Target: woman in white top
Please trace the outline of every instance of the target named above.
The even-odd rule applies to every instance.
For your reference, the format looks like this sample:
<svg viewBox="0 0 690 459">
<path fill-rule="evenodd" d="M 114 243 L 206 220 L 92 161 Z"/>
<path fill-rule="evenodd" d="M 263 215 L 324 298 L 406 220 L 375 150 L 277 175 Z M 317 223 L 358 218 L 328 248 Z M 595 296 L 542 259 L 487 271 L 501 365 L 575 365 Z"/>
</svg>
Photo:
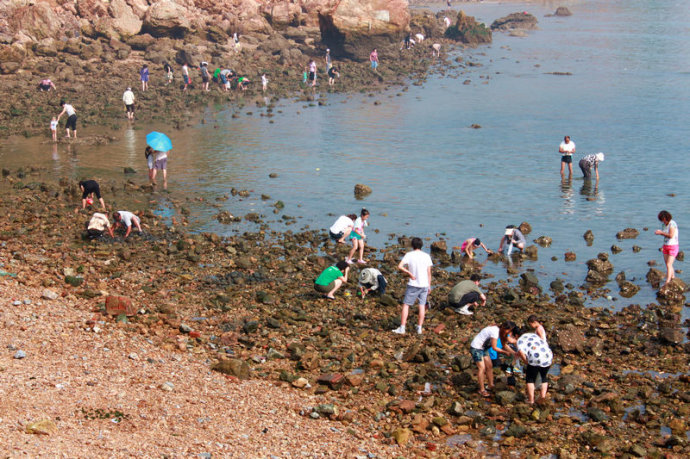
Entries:
<svg viewBox="0 0 690 459">
<path fill-rule="evenodd" d="M 514 353 L 508 345 L 516 343 L 517 339 L 513 332 L 517 327 L 515 323 L 510 321 L 505 321 L 500 327 L 495 325 L 486 327 L 479 332 L 472 341 L 470 345 L 471 355 L 478 368 L 478 393 L 486 398 L 490 395 L 486 390 L 484 386 L 485 379 L 488 383 L 488 387 L 490 390 L 494 388 L 493 371 L 493 367 L 489 353 L 489 349 L 493 349 L 495 352 L 507 355 L 513 355 Z M 499 348 L 497 343 L 500 337 L 503 347 Z"/>
<path fill-rule="evenodd" d="M 658 220 L 662 222 L 664 226 L 662 230 L 656 230 L 654 234 L 664 236 L 664 244 L 662 247 L 662 251 L 667 271 L 666 281 L 664 285 L 668 284 L 675 276 L 675 272 L 673 266 L 675 259 L 679 252 L 678 228 L 676 222 L 672 220 L 672 216 L 667 210 L 662 210 L 658 215 Z"/>
<path fill-rule="evenodd" d="M 340 216 L 329 229 L 329 237 L 338 243 L 345 243 L 345 239 L 349 236 L 354 226 L 354 221 L 358 217 L 354 214 Z"/>
</svg>

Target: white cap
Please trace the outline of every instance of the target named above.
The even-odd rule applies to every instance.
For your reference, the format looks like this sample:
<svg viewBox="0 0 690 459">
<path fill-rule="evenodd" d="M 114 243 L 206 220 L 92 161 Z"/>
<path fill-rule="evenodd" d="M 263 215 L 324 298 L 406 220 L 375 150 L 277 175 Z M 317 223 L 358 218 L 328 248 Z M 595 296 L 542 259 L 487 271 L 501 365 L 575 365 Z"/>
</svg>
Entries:
<svg viewBox="0 0 690 459">
<path fill-rule="evenodd" d="M 514 232 L 514 228 L 506 228 L 504 235 L 507 236 L 512 236 Z"/>
<path fill-rule="evenodd" d="M 330 49 L 327 49 L 326 52 L 330 52 Z"/>
<path fill-rule="evenodd" d="M 604 161 L 605 160 L 605 156 L 604 153 L 600 152 L 597 152 L 595 156 L 597 161 L 600 162 Z"/>
</svg>

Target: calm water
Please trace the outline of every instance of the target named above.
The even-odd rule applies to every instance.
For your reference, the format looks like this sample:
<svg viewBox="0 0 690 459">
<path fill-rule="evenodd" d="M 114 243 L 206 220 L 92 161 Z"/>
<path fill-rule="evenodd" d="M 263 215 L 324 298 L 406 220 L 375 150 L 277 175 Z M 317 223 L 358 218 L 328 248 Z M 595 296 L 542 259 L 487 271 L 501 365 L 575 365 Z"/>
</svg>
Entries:
<svg viewBox="0 0 690 459">
<path fill-rule="evenodd" d="M 324 106 L 287 101 L 279 103 L 272 118 L 257 116 L 264 110 L 249 103 L 245 108 L 209 107 L 204 123 L 184 131 L 173 131 L 165 126 L 142 126 L 113 134 L 120 140 L 106 147 L 66 146 L 53 147 L 36 139 L 13 139 L 0 145 L 0 162 L 4 167 L 31 164 L 50 164 L 60 176 L 121 177 L 122 166 L 130 165 L 142 171 L 136 178 L 145 181 L 144 136 L 151 128 L 170 132 L 175 147 L 170 159 L 170 189 L 200 193 L 211 198 L 228 193 L 231 187 L 256 191 L 245 201 L 233 198 L 221 204 L 233 214 L 261 211 L 278 228 L 285 228 L 270 206 L 278 198 L 286 203 L 284 213 L 299 217 L 298 224 L 286 228 L 328 228 L 335 218 L 328 215 L 356 211 L 363 205 L 372 211 L 368 236 L 372 245 L 383 246 L 391 233 L 437 238 L 436 233 L 445 233 L 451 245 L 459 245 L 466 237 L 477 236 L 496 249 L 504 226 L 529 221 L 534 229 L 528 240 L 544 234 L 553 237 L 553 246 L 539 250 L 539 261 L 524 264 L 544 277 L 544 287 L 556 276 L 580 286 L 586 274 L 585 261 L 617 243 L 624 252 L 611 256 L 616 272 L 622 271 L 643 289 L 633 300 L 601 301 L 599 305 L 646 304 L 654 300 L 654 293 L 644 280 L 648 260 L 656 260 L 663 267 L 656 214 L 665 207 L 679 224 L 682 250 L 690 220 L 685 212 L 690 206 L 687 181 L 690 144 L 687 134 L 690 87 L 690 4 L 685 1 L 614 0 L 604 1 L 524 3 L 472 3 L 460 5 L 468 13 L 487 23 L 511 12 L 526 10 L 538 17 L 539 29 L 523 39 L 495 33 L 493 45 L 454 53 L 482 65 L 448 72 L 451 76 L 430 78 L 423 86 L 374 95 L 328 96 Z M 576 163 L 572 182 L 561 184 L 557 148 L 564 134 L 571 135 L 577 146 L 576 162 L 584 154 L 605 151 L 607 160 L 600 166 L 601 180 L 597 189 L 585 186 Z M 225 233 L 257 227 L 220 225 L 212 218 L 219 210 L 192 204 L 195 229 Z M 626 227 L 650 228 L 634 241 L 616 241 L 614 233 Z M 362 202 L 353 198 L 354 183 L 370 184 L 374 192 Z M 569 18 L 544 18 L 562 4 L 575 13 Z M 485 271 L 505 278 L 503 265 L 487 264 Z M 587 247 L 581 234 L 592 228 L 596 239 L 593 247 Z M 579 255 L 576 263 L 564 263 L 562 254 L 571 249 Z M 548 72 L 571 72 L 572 76 L 556 76 Z M 270 194 L 271 200 L 261 202 L 260 193 Z M 639 253 L 632 253 L 632 245 L 643 247 Z M 86 128 L 80 135 L 96 134 Z M 618 288 L 611 283 L 614 298 Z"/>
</svg>

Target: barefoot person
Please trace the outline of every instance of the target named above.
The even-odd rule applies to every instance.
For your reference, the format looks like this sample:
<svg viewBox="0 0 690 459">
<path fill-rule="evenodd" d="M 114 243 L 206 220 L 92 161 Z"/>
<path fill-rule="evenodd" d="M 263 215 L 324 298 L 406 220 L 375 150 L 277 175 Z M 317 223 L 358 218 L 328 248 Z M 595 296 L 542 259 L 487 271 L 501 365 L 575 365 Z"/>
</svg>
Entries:
<svg viewBox="0 0 690 459">
<path fill-rule="evenodd" d="M 63 100 L 61 100 L 60 104 L 63 108 L 62 112 L 58 115 L 57 119 L 58 123 L 63 114 L 67 114 L 66 131 L 66 137 L 70 139 L 70 128 L 72 129 L 74 134 L 74 138 L 77 138 L 77 130 L 76 126 L 77 120 L 76 112 L 73 106 L 67 103 Z"/>
<path fill-rule="evenodd" d="M 488 351 L 492 349 L 498 354 L 502 354 L 510 356 L 514 353 L 507 344 L 517 342 L 512 332 L 516 327 L 515 322 L 507 321 L 499 326 L 493 325 L 486 327 L 479 332 L 470 343 L 471 354 L 473 361 L 477 364 L 478 372 L 478 393 L 486 398 L 490 395 L 487 391 L 484 385 L 488 381 L 488 389 L 492 390 L 494 386 L 493 371 L 493 365 Z M 503 344 L 503 348 L 499 348 L 497 344 L 499 338 Z"/>
<path fill-rule="evenodd" d="M 113 215 L 115 222 L 115 230 L 120 226 L 126 228 L 126 232 L 124 236 L 125 240 L 130 234 L 132 229 L 132 224 L 135 225 L 139 233 L 143 232 L 140 225 L 140 220 L 138 216 L 128 211 L 116 211 Z"/>
<path fill-rule="evenodd" d="M 540 398 L 545 399 L 547 394 L 548 386 L 548 372 L 553 360 L 553 354 L 546 341 L 534 333 L 526 333 L 521 335 L 517 341 L 518 356 L 527 366 L 525 370 L 526 384 L 526 391 L 529 404 L 533 404 L 535 400 L 535 384 L 537 375 L 540 375 L 541 379 Z"/>
<path fill-rule="evenodd" d="M 662 247 L 662 251 L 667 271 L 666 280 L 664 285 L 668 284 L 675 276 L 675 272 L 673 266 L 675 259 L 679 252 L 678 228 L 676 222 L 672 220 L 672 216 L 667 210 L 662 210 L 658 215 L 658 220 L 663 223 L 664 226 L 662 230 L 656 230 L 654 234 L 664 236 L 664 243 Z"/>
<path fill-rule="evenodd" d="M 139 72 L 142 85 L 142 92 L 146 91 L 148 88 L 149 76 L 149 72 L 148 65 L 144 64 L 142 68 L 141 68 Z"/>
<path fill-rule="evenodd" d="M 576 152 L 575 143 L 570 140 L 570 136 L 566 135 L 561 143 L 559 147 L 559 151 L 561 154 L 561 167 L 560 172 L 562 179 L 564 176 L 564 172 L 566 164 L 568 165 L 569 173 L 569 177 L 573 176 L 572 175 L 572 155 Z"/>
<path fill-rule="evenodd" d="M 324 298 L 331 300 L 334 300 L 334 294 L 347 280 L 349 273 L 349 265 L 344 261 L 339 261 L 338 263 L 325 269 L 317 278 L 314 282 L 314 288 L 317 292 L 322 293 Z"/>
<path fill-rule="evenodd" d="M 503 252 L 505 246 L 507 252 L 507 256 L 511 254 L 514 247 L 518 248 L 521 252 L 525 249 L 526 240 L 522 232 L 517 228 L 513 225 L 508 225 L 505 230 L 504 235 L 500 242 L 498 251 L 499 253 Z"/>
<path fill-rule="evenodd" d="M 134 107 L 135 97 L 131 87 L 127 87 L 126 91 L 123 94 L 123 101 L 125 108 L 126 114 L 129 120 L 134 120 Z"/>
<path fill-rule="evenodd" d="M 101 195 L 99 184 L 94 180 L 85 180 L 78 183 L 79 187 L 82 192 L 82 209 L 86 208 L 87 204 L 93 204 L 93 198 L 89 195 L 95 195 L 99 201 L 103 210 L 106 211 L 106 206 L 103 199 Z"/>
<path fill-rule="evenodd" d="M 163 176 L 163 189 L 167 191 L 167 169 L 168 151 L 155 151 L 155 155 L 154 166 L 151 178 L 152 184 L 156 185 L 156 180 L 157 171 L 161 169 Z"/>
<path fill-rule="evenodd" d="M 145 157 L 147 161 L 148 173 L 149 182 L 154 185 L 154 167 L 155 151 L 148 145 L 145 149 Z"/>
<path fill-rule="evenodd" d="M 406 334 L 406 324 L 410 307 L 419 302 L 419 316 L 417 328 L 416 327 L 417 334 L 422 334 L 428 293 L 429 293 L 431 281 L 431 268 L 433 264 L 430 256 L 427 253 L 420 251 L 423 246 L 422 238 L 414 237 L 411 242 L 413 250 L 405 254 L 398 266 L 399 270 L 406 274 L 409 278 L 404 297 L 402 306 L 401 319 L 401 325 L 392 332 L 398 334 Z"/>
<path fill-rule="evenodd" d="M 465 279 L 454 286 L 449 293 L 448 301 L 450 306 L 455 309 L 457 313 L 465 315 L 471 315 L 473 314 L 469 309 L 470 305 L 476 308 L 480 303 L 483 307 L 486 303 L 486 297 L 479 287 L 479 285 L 481 278 L 478 274 L 472 274 L 469 280 Z"/>
<path fill-rule="evenodd" d="M 599 153 L 587 155 L 580 160 L 578 164 L 583 174 L 585 180 L 591 179 L 592 172 L 592 168 L 594 169 L 596 180 L 597 181 L 599 180 L 598 165 L 599 163 L 604 161 L 605 157 L 604 153 L 600 152 Z"/>
<path fill-rule="evenodd" d="M 462 244 L 460 248 L 461 252 L 464 252 L 470 259 L 474 259 L 474 252 L 475 248 L 481 247 L 485 250 L 488 255 L 494 253 L 486 247 L 480 240 L 479 238 L 470 238 L 465 240 Z"/>
<path fill-rule="evenodd" d="M 329 229 L 329 234 L 330 238 L 340 244 L 345 243 L 345 239 L 348 238 L 354 226 L 354 222 L 358 217 L 354 214 L 340 216 Z"/>
<path fill-rule="evenodd" d="M 372 70 L 377 71 L 377 70 L 379 63 L 379 59 L 376 47 L 370 54 L 369 59 L 370 59 L 371 67 Z"/>
<path fill-rule="evenodd" d="M 58 122 L 56 117 L 53 117 L 50 124 L 50 128 L 53 142 L 57 142 L 57 132 Z"/>
<path fill-rule="evenodd" d="M 352 241 L 353 246 L 348 256 L 345 261 L 349 264 L 353 263 L 352 257 L 357 250 L 359 250 L 359 256 L 357 263 L 364 264 L 368 263 L 363 257 L 364 248 L 366 235 L 364 233 L 364 227 L 369 225 L 368 224 L 369 211 L 363 207 L 361 210 L 360 216 L 355 220 L 353 229 L 350 233 L 349 237 Z"/>
</svg>

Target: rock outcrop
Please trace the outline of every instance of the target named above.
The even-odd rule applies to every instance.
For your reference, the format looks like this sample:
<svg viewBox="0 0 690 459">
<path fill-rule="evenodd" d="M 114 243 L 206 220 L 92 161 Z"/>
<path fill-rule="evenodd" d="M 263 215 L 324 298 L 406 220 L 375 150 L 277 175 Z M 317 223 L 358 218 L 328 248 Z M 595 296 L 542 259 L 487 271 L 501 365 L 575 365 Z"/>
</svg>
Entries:
<svg viewBox="0 0 690 459">
<path fill-rule="evenodd" d="M 518 13 L 514 13 L 496 20 L 491 25 L 491 30 L 494 31 L 509 31 L 508 32 L 516 30 L 533 30 L 537 28 L 537 19 L 535 16 L 525 12 Z"/>
<path fill-rule="evenodd" d="M 474 17 L 468 16 L 462 11 L 460 11 L 457 16 L 456 23 L 447 28 L 445 32 L 445 37 L 467 44 L 475 46 L 479 44 L 492 43 L 492 32 L 485 24 L 477 22 Z"/>
</svg>

